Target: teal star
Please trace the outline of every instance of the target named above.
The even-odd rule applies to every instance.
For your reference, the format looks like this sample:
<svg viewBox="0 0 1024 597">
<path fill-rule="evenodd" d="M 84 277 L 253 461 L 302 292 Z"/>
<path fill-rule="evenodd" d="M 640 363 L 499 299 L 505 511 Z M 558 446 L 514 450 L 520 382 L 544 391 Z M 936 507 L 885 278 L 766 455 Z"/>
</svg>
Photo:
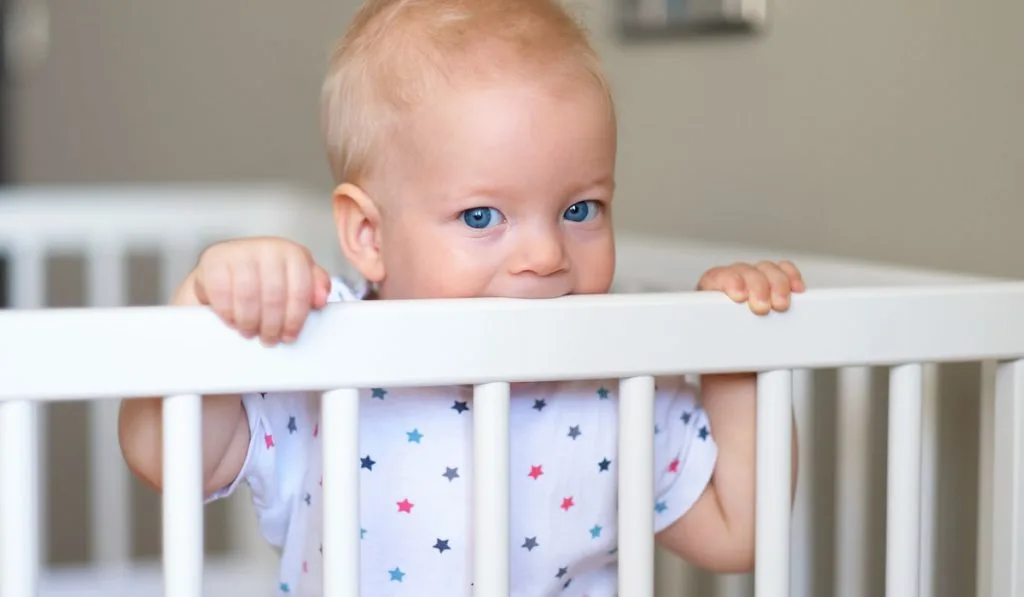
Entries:
<svg viewBox="0 0 1024 597">
<path fill-rule="evenodd" d="M 658 501 L 655 506 L 655 510 L 657 513 L 661 513 L 665 511 L 667 508 L 667 504 L 663 501 Z"/>
<path fill-rule="evenodd" d="M 414 431 L 407 432 L 408 442 L 410 443 L 414 442 L 416 443 L 420 443 L 420 439 L 424 436 L 416 429 L 412 430 Z"/>
<path fill-rule="evenodd" d="M 395 569 L 388 571 L 391 581 L 403 582 L 403 580 L 405 573 L 400 570 L 397 566 Z"/>
<path fill-rule="evenodd" d="M 601 532 L 603 528 L 599 525 L 595 524 L 589 531 L 590 533 L 592 538 L 596 538 L 600 537 Z"/>
<path fill-rule="evenodd" d="M 360 531 L 360 537 L 361 539 L 364 538 L 367 531 L 363 528 L 361 528 Z"/>
<path fill-rule="evenodd" d="M 609 395 L 609 390 L 602 386 L 597 390 L 597 393 L 600 399 L 605 400 L 603 399 L 608 399 Z"/>
<path fill-rule="evenodd" d="M 384 388 L 372 388 L 371 393 L 372 391 L 372 398 L 383 400 L 388 392 Z"/>
<path fill-rule="evenodd" d="M 606 458 L 603 459 L 603 460 L 598 463 L 599 469 L 599 471 L 608 471 L 611 463 L 611 461 Z"/>
<path fill-rule="evenodd" d="M 288 593 L 290 592 L 290 588 L 288 583 L 286 583 L 282 582 L 281 584 L 280 582 L 280 591 L 284 593 Z"/>
</svg>

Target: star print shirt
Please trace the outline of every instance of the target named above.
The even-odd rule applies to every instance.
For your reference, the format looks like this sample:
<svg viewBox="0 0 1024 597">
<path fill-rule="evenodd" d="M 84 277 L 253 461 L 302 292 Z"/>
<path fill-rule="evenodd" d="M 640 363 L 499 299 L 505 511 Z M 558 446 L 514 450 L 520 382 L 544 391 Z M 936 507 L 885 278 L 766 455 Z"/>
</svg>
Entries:
<svg viewBox="0 0 1024 597">
<path fill-rule="evenodd" d="M 361 594 L 377 597 L 472 596 L 472 387 L 370 388 L 360 396 Z M 511 497 L 510 510 L 511 596 L 610 597 L 616 595 L 617 392 L 616 380 L 513 384 L 511 394 Z M 243 469 L 232 484 L 208 499 L 229 496 L 240 481 L 250 485 L 262 535 L 281 550 L 278 595 L 321 596 L 322 524 L 323 501 L 319 396 L 311 393 L 256 393 L 242 396 L 252 437 Z M 661 531 L 685 514 L 709 484 L 717 454 L 709 423 L 691 387 L 680 378 L 658 379 L 654 425 L 655 453 L 655 531 Z M 360 300 L 363 290 L 337 279 L 331 293 L 331 301 Z"/>
</svg>

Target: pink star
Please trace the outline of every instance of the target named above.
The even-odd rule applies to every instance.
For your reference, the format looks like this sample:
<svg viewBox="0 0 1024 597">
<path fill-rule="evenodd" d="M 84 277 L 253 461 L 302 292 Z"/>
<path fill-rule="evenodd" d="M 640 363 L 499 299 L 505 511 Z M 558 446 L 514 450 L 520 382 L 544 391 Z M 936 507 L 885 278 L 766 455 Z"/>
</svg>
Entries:
<svg viewBox="0 0 1024 597">
<path fill-rule="evenodd" d="M 415 505 L 406 499 L 404 499 L 400 502 L 397 502 L 398 512 L 411 513 L 411 509 Z"/>
<path fill-rule="evenodd" d="M 543 474 L 542 465 L 535 466 L 531 465 L 531 472 L 527 475 L 536 480 L 540 476 Z"/>
<path fill-rule="evenodd" d="M 313 437 L 318 437 L 318 425 L 317 423 L 314 427 L 313 432 Z"/>
<path fill-rule="evenodd" d="M 567 511 L 575 505 L 572 496 L 563 499 L 561 506 L 563 510 Z"/>
<path fill-rule="evenodd" d="M 678 458 L 674 458 L 670 463 L 668 467 L 669 472 L 676 473 L 678 472 L 679 460 Z"/>
<path fill-rule="evenodd" d="M 270 434 L 265 434 L 264 436 L 265 444 L 267 449 L 274 447 L 274 443 L 273 436 Z"/>
<path fill-rule="evenodd" d="M 302 569 L 303 573 L 308 573 L 308 563 L 304 561 L 302 564 Z"/>
</svg>

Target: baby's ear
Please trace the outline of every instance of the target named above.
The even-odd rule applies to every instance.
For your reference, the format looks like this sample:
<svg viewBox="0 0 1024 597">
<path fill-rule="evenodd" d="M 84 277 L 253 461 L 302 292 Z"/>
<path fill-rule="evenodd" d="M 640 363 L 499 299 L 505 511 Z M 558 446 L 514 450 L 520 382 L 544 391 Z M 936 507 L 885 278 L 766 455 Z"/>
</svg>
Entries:
<svg viewBox="0 0 1024 597">
<path fill-rule="evenodd" d="M 336 188 L 333 195 L 334 218 L 342 251 L 347 259 L 369 283 L 378 283 L 383 280 L 385 273 L 380 251 L 380 213 L 374 201 L 359 187 L 350 183 L 343 183 Z"/>
</svg>

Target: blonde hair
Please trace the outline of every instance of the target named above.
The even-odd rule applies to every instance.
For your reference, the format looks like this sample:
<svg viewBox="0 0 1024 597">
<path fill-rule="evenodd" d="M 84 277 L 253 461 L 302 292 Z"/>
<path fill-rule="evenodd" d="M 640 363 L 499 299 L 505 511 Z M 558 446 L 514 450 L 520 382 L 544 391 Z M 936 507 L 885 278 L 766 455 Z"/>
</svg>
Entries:
<svg viewBox="0 0 1024 597">
<path fill-rule="evenodd" d="M 584 27 L 556 0 L 366 0 L 334 51 L 322 89 L 321 118 L 329 165 L 336 182 L 354 181 L 368 175 L 384 161 L 387 140 L 394 133 L 403 115 L 439 83 L 451 83 L 456 76 L 486 77 L 544 73 L 576 78 L 580 75 L 601 88 L 614 115 L 609 87 L 595 51 L 590 45 Z"/>
</svg>

